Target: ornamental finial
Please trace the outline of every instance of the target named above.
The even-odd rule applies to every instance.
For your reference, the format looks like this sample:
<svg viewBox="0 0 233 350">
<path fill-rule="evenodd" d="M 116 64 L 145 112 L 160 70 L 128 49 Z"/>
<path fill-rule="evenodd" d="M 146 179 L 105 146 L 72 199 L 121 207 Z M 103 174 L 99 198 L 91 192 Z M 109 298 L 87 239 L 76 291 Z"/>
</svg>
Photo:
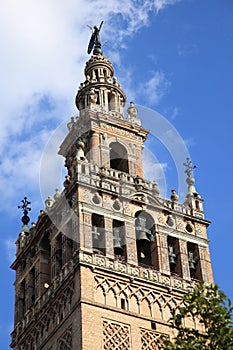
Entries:
<svg viewBox="0 0 233 350">
<path fill-rule="evenodd" d="M 18 209 L 22 209 L 23 210 L 23 214 L 24 214 L 21 219 L 22 222 L 24 226 L 27 226 L 30 220 L 29 216 L 27 215 L 30 210 L 31 212 L 31 208 L 28 206 L 32 203 L 27 200 L 27 197 L 23 197 L 25 198 L 21 201 L 22 203 L 22 205 L 20 205 L 19 204 Z"/>
<path fill-rule="evenodd" d="M 185 172 L 186 173 L 188 178 L 194 177 L 193 176 L 193 169 L 197 168 L 196 167 L 195 164 L 193 167 L 192 162 L 192 161 L 189 157 L 186 158 L 186 162 L 182 164 L 186 167 Z"/>
<path fill-rule="evenodd" d="M 194 193 L 197 193 L 196 190 L 194 183 L 195 183 L 195 180 L 193 176 L 193 169 L 197 168 L 196 167 L 195 164 L 193 167 L 191 159 L 187 157 L 186 160 L 186 162 L 182 164 L 184 165 L 186 169 L 185 170 L 186 175 L 187 173 L 187 177 L 186 181 L 188 185 L 188 192 L 187 197 L 193 196 Z"/>
</svg>

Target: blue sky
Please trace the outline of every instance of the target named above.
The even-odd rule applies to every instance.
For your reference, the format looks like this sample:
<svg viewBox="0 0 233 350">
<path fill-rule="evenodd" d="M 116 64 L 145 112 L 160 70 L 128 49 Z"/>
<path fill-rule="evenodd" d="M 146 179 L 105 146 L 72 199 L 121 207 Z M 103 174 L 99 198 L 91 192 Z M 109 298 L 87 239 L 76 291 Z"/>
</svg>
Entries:
<svg viewBox="0 0 233 350">
<path fill-rule="evenodd" d="M 36 220 L 40 209 L 44 208 L 39 180 L 40 163 L 44 148 L 53 131 L 77 112 L 74 105 L 74 99 L 79 83 L 83 81 L 83 69 L 87 59 L 86 48 L 91 33 L 86 24 L 95 25 L 104 20 L 101 39 L 107 44 L 103 47 L 104 52 L 113 62 L 116 75 L 127 95 L 128 102 L 132 100 L 137 104 L 151 108 L 166 118 L 178 132 L 187 147 L 195 166 L 196 188 L 204 200 L 206 218 L 212 221 L 208 231 L 215 281 L 233 301 L 233 284 L 232 261 L 233 231 L 231 227 L 233 190 L 232 181 L 232 166 L 233 65 L 233 2 L 229 0 L 186 0 L 182 1 L 170 0 L 140 1 L 126 0 L 123 7 L 120 0 L 77 1 L 59 2 L 52 0 L 35 3 L 28 0 L 2 0 L 0 6 L 0 40 L 1 46 L 0 65 L 1 87 L 0 168 L 1 208 L 1 251 L 0 260 L 1 286 L 0 349 L 7 349 L 10 341 L 9 334 L 13 327 L 14 275 L 9 266 L 14 256 L 14 243 L 21 229 L 20 216 L 17 206 L 25 195 L 32 201 L 31 222 Z M 171 189 L 179 187 L 174 160 L 164 145 L 156 139 L 157 129 L 152 125 L 153 134 L 145 146 L 161 164 L 162 174 L 166 184 L 168 198 Z M 160 177 L 161 173 L 155 169 L 154 175 Z"/>
</svg>

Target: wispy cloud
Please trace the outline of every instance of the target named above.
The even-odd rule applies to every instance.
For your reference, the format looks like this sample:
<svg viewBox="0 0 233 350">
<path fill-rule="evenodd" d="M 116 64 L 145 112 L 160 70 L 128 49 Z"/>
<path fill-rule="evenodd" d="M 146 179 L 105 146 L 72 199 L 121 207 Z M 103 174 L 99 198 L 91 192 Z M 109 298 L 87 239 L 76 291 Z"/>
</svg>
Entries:
<svg viewBox="0 0 233 350">
<path fill-rule="evenodd" d="M 148 105 L 153 106 L 157 105 L 161 98 L 162 98 L 169 88 L 171 84 L 169 80 L 166 77 L 164 72 L 160 71 L 155 71 L 153 72 L 152 72 L 150 77 L 151 78 L 146 81 L 141 83 L 138 90 L 139 92 L 143 91 L 143 94 L 144 98 Z"/>
<path fill-rule="evenodd" d="M 143 153 L 143 165 L 144 177 L 149 180 L 152 181 L 157 181 L 160 192 L 160 195 L 164 198 L 167 192 L 167 186 L 165 173 L 167 168 L 167 163 L 161 163 L 156 157 L 148 148 L 144 148 Z"/>
<path fill-rule="evenodd" d="M 180 108 L 176 106 L 174 107 L 167 107 L 164 109 L 164 113 L 165 117 L 167 117 L 169 120 L 174 121 L 180 113 Z"/>
<path fill-rule="evenodd" d="M 175 106 L 172 110 L 170 117 L 171 120 L 174 121 L 179 113 L 180 113 L 180 108 L 176 107 Z"/>
<path fill-rule="evenodd" d="M 123 7 L 121 0 L 98 0 L 94 2 L 90 0 L 71 0 L 67 2 L 58 2 L 53 0 L 34 2 L 27 0 L 2 0 L 0 4 L 0 19 L 1 27 L 0 36 L 1 48 L 0 63 L 1 89 L 0 100 L 1 108 L 0 121 L 1 125 L 0 134 L 0 174 L 0 182 L 1 188 L 7 188 L 4 194 L 5 205 L 3 209 L 9 209 L 11 200 L 16 197 L 16 193 L 35 191 L 38 187 L 38 177 L 41 153 L 46 140 L 57 124 L 77 112 L 74 106 L 74 95 L 78 85 L 83 79 L 83 65 L 86 59 L 86 48 L 90 33 L 86 25 L 98 24 L 100 19 L 104 19 L 104 30 L 102 34 L 102 41 L 108 40 L 113 44 L 111 48 L 124 46 L 124 38 L 132 36 L 141 28 L 148 25 L 150 14 L 155 14 L 166 7 L 180 1 L 126 0 Z M 165 76 L 160 72 L 156 72 L 147 83 L 146 92 L 151 102 L 158 101 L 162 94 L 161 86 L 166 85 Z M 115 54 L 114 61 L 120 64 L 120 58 Z"/>
<path fill-rule="evenodd" d="M 181 0 L 155 0 L 154 2 L 155 8 L 156 6 L 156 11 L 157 13 L 165 8 L 170 5 L 175 5 L 173 4 L 183 1 Z"/>
<path fill-rule="evenodd" d="M 5 252 L 7 259 L 10 264 L 14 261 L 15 257 L 16 251 L 15 239 L 11 238 L 8 238 L 2 242 L 4 247 Z"/>
<path fill-rule="evenodd" d="M 187 44 L 185 45 L 179 45 L 177 46 L 177 50 L 178 56 L 183 57 L 189 56 L 197 53 L 198 51 L 198 46 L 195 44 Z"/>
</svg>

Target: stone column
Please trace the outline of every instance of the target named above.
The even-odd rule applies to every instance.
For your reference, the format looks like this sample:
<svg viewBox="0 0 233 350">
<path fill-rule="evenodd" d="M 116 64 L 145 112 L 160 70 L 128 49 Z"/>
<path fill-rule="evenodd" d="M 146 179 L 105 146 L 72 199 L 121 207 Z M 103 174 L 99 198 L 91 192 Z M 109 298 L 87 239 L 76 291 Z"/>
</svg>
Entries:
<svg viewBox="0 0 233 350">
<path fill-rule="evenodd" d="M 99 134 L 97 132 L 93 131 L 91 137 L 91 143 L 90 141 L 91 146 L 90 151 L 91 155 L 91 159 L 89 160 L 93 161 L 93 163 L 98 165 L 99 167 L 100 165 L 100 158 L 99 141 Z"/>
<path fill-rule="evenodd" d="M 125 223 L 125 236 L 126 240 L 127 258 L 127 262 L 134 265 L 137 265 L 138 262 L 137 253 L 136 237 L 135 230 L 134 222 L 130 223 L 126 222 L 128 223 Z"/>
<path fill-rule="evenodd" d="M 206 283 L 213 283 L 213 279 L 212 268 L 211 264 L 209 251 L 207 247 L 201 247 L 199 246 L 198 248 L 199 252 L 199 256 L 200 274 L 201 274 L 200 278 Z"/>
<path fill-rule="evenodd" d="M 128 155 L 128 161 L 129 171 L 130 175 L 135 176 L 136 176 L 137 172 L 137 158 L 133 155 Z"/>
<path fill-rule="evenodd" d="M 100 150 L 100 164 L 101 166 L 110 167 L 110 148 L 104 145 L 101 145 L 99 146 Z"/>
<path fill-rule="evenodd" d="M 181 273 L 182 277 L 189 280 L 190 278 L 189 262 L 188 259 L 187 242 L 182 240 L 179 240 L 180 251 L 180 255 Z"/>
<path fill-rule="evenodd" d="M 55 239 L 54 239 L 52 240 L 51 241 L 51 270 L 52 278 L 54 278 L 56 274 L 56 256 L 55 252 L 56 250 L 55 243 Z"/>
<path fill-rule="evenodd" d="M 67 261 L 67 250 L 66 239 L 66 235 L 64 235 L 66 234 L 62 235 L 62 248 L 63 262 L 63 266 Z M 66 226 L 63 232 L 66 233 Z M 67 226 L 67 225 L 68 224 L 64 225 Z"/>
<path fill-rule="evenodd" d="M 30 270 L 28 275 L 27 278 L 27 301 L 26 306 L 27 304 L 27 309 L 31 307 L 34 303 L 35 299 L 35 267 Z"/>
<path fill-rule="evenodd" d="M 156 244 L 158 255 L 158 265 L 159 271 L 164 272 L 162 273 L 170 274 L 170 270 L 168 253 L 167 238 L 167 234 L 165 233 L 159 233 L 155 235 L 156 239 Z"/>
<path fill-rule="evenodd" d="M 156 234 L 154 238 L 154 242 L 152 242 L 151 247 L 151 259 L 153 267 L 157 270 L 159 270 L 160 265 L 159 262 L 159 236 Z"/>
<path fill-rule="evenodd" d="M 17 287 L 16 293 L 17 295 L 17 301 L 18 299 L 17 306 L 17 320 L 20 321 L 23 317 L 26 310 L 25 290 L 26 286 L 25 284 L 25 280 L 23 280 Z"/>
<path fill-rule="evenodd" d="M 136 163 L 136 175 L 142 178 L 144 177 L 143 171 L 142 160 L 142 154 L 143 146 L 136 146 L 135 149 L 136 160 L 137 158 Z"/>
<path fill-rule="evenodd" d="M 105 242 L 106 256 L 113 258 L 114 257 L 113 240 L 113 226 L 112 219 L 106 218 L 104 218 L 105 234 Z"/>
<path fill-rule="evenodd" d="M 85 212 L 80 214 L 80 248 L 85 250 L 88 251 L 92 251 L 92 222 L 91 213 L 87 213 Z"/>
</svg>

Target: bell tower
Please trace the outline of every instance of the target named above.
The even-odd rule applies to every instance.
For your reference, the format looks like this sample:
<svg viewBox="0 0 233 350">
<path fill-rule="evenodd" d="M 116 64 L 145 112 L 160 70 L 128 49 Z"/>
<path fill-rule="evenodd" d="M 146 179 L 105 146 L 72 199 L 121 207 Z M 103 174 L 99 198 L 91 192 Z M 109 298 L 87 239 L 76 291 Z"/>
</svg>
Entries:
<svg viewBox="0 0 233 350">
<path fill-rule="evenodd" d="M 76 96 L 76 104 L 80 115 L 67 123 L 68 133 L 60 147 L 59 154 L 64 157 L 67 171 L 63 189 L 48 197 L 36 223 L 29 226 L 29 220 L 25 221 L 16 243 L 17 251 L 12 267 L 16 271 L 15 290 L 15 318 L 11 347 L 16 350 L 105 350 L 154 350 L 157 337 L 161 334 L 172 336 L 173 332 L 168 323 L 172 308 L 181 302 L 183 294 L 199 281 L 210 284 L 213 280 L 206 229 L 210 222 L 204 218 L 202 200 L 194 186 L 192 162 L 188 158 L 185 164 L 187 177 L 188 191 L 185 203 L 181 203 L 174 189 L 170 199 L 160 198 L 157 182 L 144 179 L 142 159 L 143 146 L 149 132 L 141 124 L 137 109 L 131 101 L 125 115 L 126 96 L 114 74 L 114 69 L 108 58 L 103 55 L 99 39 L 99 29 L 95 26 L 88 49 L 95 49 L 85 68 L 85 81 L 81 83 Z M 198 321 L 189 319 L 186 324 L 191 327 L 198 327 Z"/>
</svg>

